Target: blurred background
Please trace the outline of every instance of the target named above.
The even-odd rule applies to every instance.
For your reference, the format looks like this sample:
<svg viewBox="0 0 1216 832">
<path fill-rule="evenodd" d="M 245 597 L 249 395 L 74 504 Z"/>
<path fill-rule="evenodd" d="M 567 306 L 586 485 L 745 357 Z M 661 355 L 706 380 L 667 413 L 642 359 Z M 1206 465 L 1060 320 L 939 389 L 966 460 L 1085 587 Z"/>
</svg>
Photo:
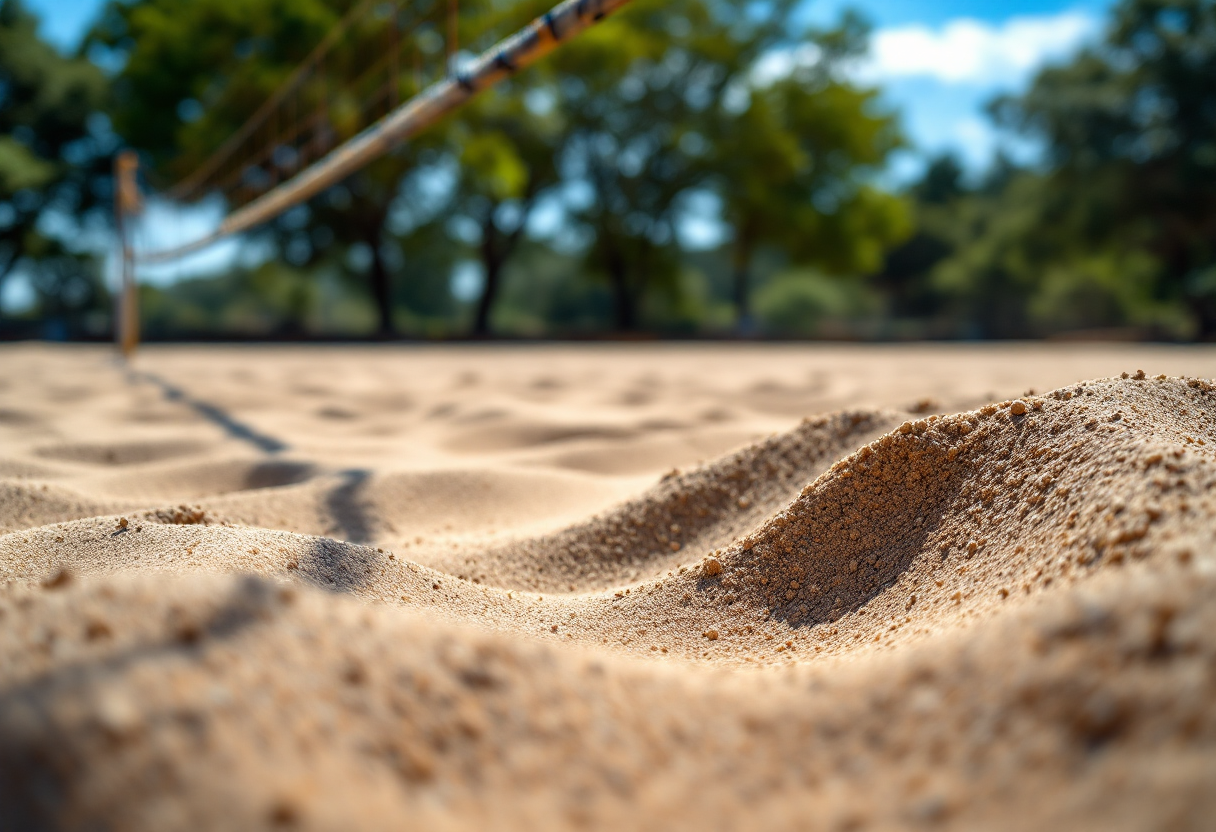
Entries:
<svg viewBox="0 0 1216 832">
<path fill-rule="evenodd" d="M 147 339 L 798 338 L 857 340 L 1068 338 L 1207 341 L 1216 337 L 1216 1 L 992 2 L 636 0 L 620 13 L 383 159 L 263 227 L 179 261 L 139 269 L 143 331 Z M 110 338 L 115 271 L 112 163 L 120 149 L 138 152 L 146 203 L 134 237 L 140 250 L 185 243 L 214 229 L 226 212 L 260 194 L 548 6 L 533 0 L 387 3 L 314 0 L 0 0 L 0 339 L 100 340 Z"/>
</svg>

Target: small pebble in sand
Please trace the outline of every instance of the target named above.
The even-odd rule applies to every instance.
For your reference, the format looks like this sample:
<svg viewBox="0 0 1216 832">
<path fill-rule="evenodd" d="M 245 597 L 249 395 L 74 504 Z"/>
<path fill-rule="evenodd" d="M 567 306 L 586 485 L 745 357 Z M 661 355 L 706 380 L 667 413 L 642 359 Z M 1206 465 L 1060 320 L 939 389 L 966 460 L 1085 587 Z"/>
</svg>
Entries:
<svg viewBox="0 0 1216 832">
<path fill-rule="evenodd" d="M 67 586 L 72 582 L 73 578 L 71 571 L 65 567 L 61 567 L 54 575 L 42 582 L 42 588 L 50 590 L 61 589 Z"/>
<path fill-rule="evenodd" d="M 715 558 L 711 557 L 705 561 L 703 568 L 704 574 L 710 577 L 714 577 L 720 574 L 723 570 L 721 562 Z"/>
<path fill-rule="evenodd" d="M 270 810 L 268 817 L 271 826 L 276 828 L 295 827 L 299 821 L 299 813 L 293 805 L 285 801 L 278 801 Z"/>
<path fill-rule="evenodd" d="M 1027 405 L 1021 400 L 1014 400 L 1010 406 L 1010 410 L 1011 414 L 1017 416 L 1024 415 L 1027 411 Z"/>
<path fill-rule="evenodd" d="M 707 639 L 711 641 L 717 640 L 719 636 L 717 629 L 710 629 L 703 633 L 703 636 Z"/>
<path fill-rule="evenodd" d="M 108 638 L 112 635 L 112 631 L 110 627 L 106 622 L 94 619 L 86 624 L 85 634 L 87 640 L 92 641 Z"/>
<path fill-rule="evenodd" d="M 118 525 L 120 529 L 126 529 L 129 524 L 128 518 L 123 517 L 118 520 Z"/>
</svg>

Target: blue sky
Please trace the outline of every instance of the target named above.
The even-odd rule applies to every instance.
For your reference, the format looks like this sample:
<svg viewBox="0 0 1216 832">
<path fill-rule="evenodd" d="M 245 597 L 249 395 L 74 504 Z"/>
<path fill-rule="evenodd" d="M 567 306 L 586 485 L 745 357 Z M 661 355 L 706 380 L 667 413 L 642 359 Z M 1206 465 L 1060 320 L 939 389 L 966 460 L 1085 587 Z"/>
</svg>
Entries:
<svg viewBox="0 0 1216 832">
<path fill-rule="evenodd" d="M 999 147 L 1025 159 L 1034 149 L 995 132 L 982 110 L 985 103 L 998 94 L 1022 90 L 1040 66 L 1072 55 L 1082 44 L 1099 36 L 1110 0 L 1028 0 L 1024 2 L 964 0 L 808 0 L 807 18 L 819 23 L 831 22 L 848 6 L 860 10 L 874 25 L 870 54 L 856 71 L 859 78 L 883 88 L 886 103 L 898 109 L 914 149 L 899 156 L 887 178 L 895 184 L 915 176 L 930 155 L 947 150 L 957 152 L 973 172 L 981 172 Z M 105 0 L 25 0 L 43 19 L 43 34 L 63 48 L 73 49 Z M 150 211 L 143 224 L 143 243 L 156 249 L 204 232 L 221 218 L 219 206 L 183 214 L 163 205 Z M 193 263 L 181 263 L 149 279 L 171 280 L 176 276 L 230 266 L 238 248 L 232 243 L 203 252 Z M 773 56 L 777 64 L 797 59 L 797 55 Z"/>
<path fill-rule="evenodd" d="M 926 155 L 948 149 L 958 152 L 974 172 L 983 169 L 999 146 L 1024 157 L 1029 149 L 1012 137 L 999 137 L 982 109 L 996 95 L 1023 90 L 1040 67 L 1065 58 L 1099 35 L 1111 3 L 1106 0 L 1030 0 L 1026 2 L 958 0 L 867 0 L 852 5 L 842 0 L 827 0 L 811 7 L 814 18 L 828 20 L 849 4 L 860 9 L 874 24 L 870 58 L 861 75 L 882 87 L 887 100 L 902 113 L 905 131 L 919 151 L 905 156 L 896 167 L 901 179 L 918 170 Z"/>
</svg>

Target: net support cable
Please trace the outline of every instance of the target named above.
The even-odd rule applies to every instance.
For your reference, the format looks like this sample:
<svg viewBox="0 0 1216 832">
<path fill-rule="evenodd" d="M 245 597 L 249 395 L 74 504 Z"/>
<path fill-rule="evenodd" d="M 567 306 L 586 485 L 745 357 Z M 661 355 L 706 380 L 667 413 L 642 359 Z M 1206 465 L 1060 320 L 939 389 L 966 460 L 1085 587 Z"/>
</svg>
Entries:
<svg viewBox="0 0 1216 832">
<path fill-rule="evenodd" d="M 183 245 L 151 252 L 135 252 L 124 246 L 124 261 L 129 257 L 133 263 L 150 264 L 174 260 L 267 222 L 292 207 L 333 186 L 465 104 L 470 98 L 539 60 L 560 45 L 627 4 L 630 0 L 565 0 L 545 14 L 432 85 L 302 171 L 228 215 L 215 232 Z"/>
<path fill-rule="evenodd" d="M 304 60 L 249 118 L 242 127 L 232 134 L 197 170 L 173 187 L 168 194 L 171 199 L 180 199 L 192 197 L 203 187 L 208 177 L 233 156 L 244 141 L 252 136 L 271 117 L 275 110 L 298 86 L 309 72 L 322 62 L 325 56 L 337 43 L 355 21 L 368 12 L 374 0 L 365 0 L 355 5 L 325 36 Z"/>
</svg>

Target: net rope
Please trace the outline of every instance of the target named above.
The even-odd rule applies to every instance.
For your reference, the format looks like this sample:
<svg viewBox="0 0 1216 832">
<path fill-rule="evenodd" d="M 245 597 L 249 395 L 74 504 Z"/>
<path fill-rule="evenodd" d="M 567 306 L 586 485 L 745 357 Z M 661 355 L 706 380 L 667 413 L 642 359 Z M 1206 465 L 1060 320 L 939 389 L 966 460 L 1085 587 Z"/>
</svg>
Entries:
<svg viewBox="0 0 1216 832">
<path fill-rule="evenodd" d="M 627 4 L 630 0 L 566 0 L 461 66 L 457 66 L 456 0 L 449 0 L 445 22 L 430 13 L 412 15 L 398 2 L 375 4 L 375 0 L 359 1 L 249 119 L 195 170 L 167 192 L 172 199 L 188 201 L 219 191 L 233 207 L 215 231 L 187 243 L 156 251 L 131 251 L 133 263 L 152 264 L 175 260 L 267 222 L 353 174 L 464 105 L 473 97 L 536 62 L 557 47 Z M 352 135 L 345 137 L 334 127 L 325 96 L 335 93 L 322 70 L 342 38 L 371 16 L 387 14 L 392 19 L 385 29 L 386 44 L 341 90 L 359 102 Z M 446 71 L 440 79 L 424 86 L 421 48 L 414 43 L 413 94 L 399 104 L 403 45 L 446 23 Z"/>
</svg>

